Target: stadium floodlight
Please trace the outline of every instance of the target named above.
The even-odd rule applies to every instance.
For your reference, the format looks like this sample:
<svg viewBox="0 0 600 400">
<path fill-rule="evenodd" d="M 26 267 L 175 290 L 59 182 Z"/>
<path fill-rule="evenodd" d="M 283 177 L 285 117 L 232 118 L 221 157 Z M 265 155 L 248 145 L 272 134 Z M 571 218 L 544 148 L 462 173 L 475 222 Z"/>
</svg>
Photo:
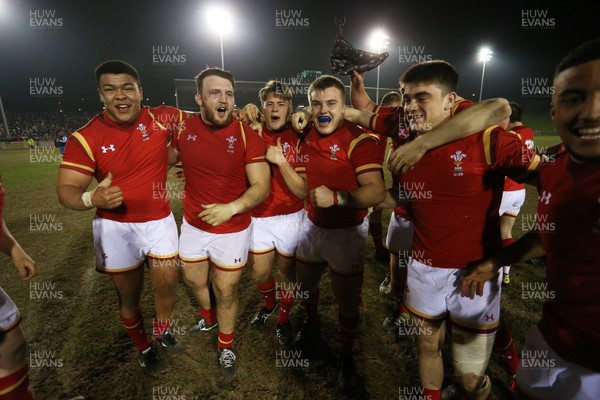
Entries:
<svg viewBox="0 0 600 400">
<path fill-rule="evenodd" d="M 487 47 L 482 47 L 484 48 L 481 48 L 478 54 L 478 61 L 483 63 L 481 79 L 480 91 L 479 96 L 479 102 L 481 102 L 482 96 L 483 85 L 484 79 L 484 75 L 486 62 L 491 60 L 493 52 Z"/>
<path fill-rule="evenodd" d="M 233 27 L 232 17 L 229 11 L 223 7 L 219 6 L 213 6 L 208 8 L 206 12 L 206 17 L 207 25 L 210 30 L 219 34 L 220 39 L 221 61 L 221 68 L 224 69 L 224 60 L 223 39 L 223 35 L 231 31 Z"/>
<path fill-rule="evenodd" d="M 385 49 L 389 42 L 388 41 L 389 38 L 385 32 L 382 28 L 378 28 L 371 32 L 369 39 L 369 44 L 372 49 L 377 51 L 378 54 L 381 53 L 382 49 Z M 379 86 L 380 68 L 380 64 L 377 67 L 377 73 L 376 96 L 376 103 L 379 104 Z"/>
</svg>

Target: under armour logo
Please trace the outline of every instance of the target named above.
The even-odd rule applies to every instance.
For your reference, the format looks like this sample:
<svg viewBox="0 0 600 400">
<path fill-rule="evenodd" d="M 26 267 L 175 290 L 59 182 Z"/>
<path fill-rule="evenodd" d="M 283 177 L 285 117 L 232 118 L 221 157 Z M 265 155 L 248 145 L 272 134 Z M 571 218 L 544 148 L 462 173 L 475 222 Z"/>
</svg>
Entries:
<svg viewBox="0 0 600 400">
<path fill-rule="evenodd" d="M 188 134 L 187 139 L 189 141 L 196 141 L 197 135 L 194 135 Z"/>
<path fill-rule="evenodd" d="M 107 153 L 109 150 L 113 152 L 116 150 L 114 146 L 114 144 L 110 144 L 108 147 L 104 146 L 101 146 L 102 151 L 103 153 Z"/>
<path fill-rule="evenodd" d="M 494 314 L 485 314 L 485 316 L 484 317 L 486 322 L 493 321 L 494 321 Z"/>
<path fill-rule="evenodd" d="M 543 191 L 542 194 L 539 199 L 541 203 L 548 205 L 551 197 L 553 195 L 549 192 Z"/>
<path fill-rule="evenodd" d="M 234 263 L 241 263 L 242 259 L 243 258 L 235 258 L 234 261 Z"/>
</svg>

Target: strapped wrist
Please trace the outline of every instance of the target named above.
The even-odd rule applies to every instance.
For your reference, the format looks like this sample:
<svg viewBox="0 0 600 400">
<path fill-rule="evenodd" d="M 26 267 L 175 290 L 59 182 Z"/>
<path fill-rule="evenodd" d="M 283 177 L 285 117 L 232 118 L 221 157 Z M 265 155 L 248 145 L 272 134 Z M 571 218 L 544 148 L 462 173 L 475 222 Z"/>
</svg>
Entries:
<svg viewBox="0 0 600 400">
<path fill-rule="evenodd" d="M 350 192 L 344 191 L 340 191 L 342 192 L 334 192 L 334 197 L 335 205 L 344 206 L 348 206 L 350 203 L 351 197 Z"/>
<path fill-rule="evenodd" d="M 95 207 L 95 205 L 93 204 L 91 199 L 94 192 L 95 192 L 96 188 L 94 188 L 94 189 L 88 192 L 84 192 L 81 197 L 81 198 L 83 202 L 86 207 L 91 208 Z"/>
</svg>

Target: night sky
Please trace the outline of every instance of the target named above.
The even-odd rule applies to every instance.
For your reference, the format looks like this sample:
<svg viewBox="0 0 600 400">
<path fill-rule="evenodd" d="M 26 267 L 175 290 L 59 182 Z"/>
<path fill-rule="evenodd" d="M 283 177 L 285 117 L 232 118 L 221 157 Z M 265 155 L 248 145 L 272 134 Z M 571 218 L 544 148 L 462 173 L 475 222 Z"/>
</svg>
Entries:
<svg viewBox="0 0 600 400">
<path fill-rule="evenodd" d="M 374 1 L 263 1 L 220 2 L 232 11 L 235 29 L 224 37 L 225 66 L 239 81 L 263 81 L 274 78 L 288 80 L 304 69 L 330 73 L 329 57 L 337 31 L 334 16 L 347 17 L 343 35 L 354 47 L 369 51 L 367 36 L 376 26 L 383 26 L 389 36 L 389 57 L 381 66 L 380 87 L 396 88 L 399 75 L 416 60 L 441 58 L 453 63 L 460 73 L 459 94 L 470 99 L 478 99 L 482 65 L 477 59 L 477 52 L 483 44 L 493 49 L 493 59 L 486 64 L 483 98 L 504 97 L 521 103 L 531 110 L 548 109 L 554 65 L 569 51 L 583 41 L 600 35 L 597 16 L 566 1 L 559 9 L 547 3 L 506 5 L 501 2 L 443 2 L 441 6 L 430 2 Z M 131 62 L 140 72 L 147 105 L 175 104 L 174 79 L 190 79 L 206 66 L 221 66 L 219 36 L 208 29 L 202 12 L 210 2 L 185 0 L 161 1 L 56 1 L 0 0 L 0 95 L 6 110 L 77 110 L 95 111 L 100 109 L 93 72 L 95 66 L 104 60 L 118 58 Z M 376 70 L 367 73 L 366 86 L 376 86 Z"/>
</svg>

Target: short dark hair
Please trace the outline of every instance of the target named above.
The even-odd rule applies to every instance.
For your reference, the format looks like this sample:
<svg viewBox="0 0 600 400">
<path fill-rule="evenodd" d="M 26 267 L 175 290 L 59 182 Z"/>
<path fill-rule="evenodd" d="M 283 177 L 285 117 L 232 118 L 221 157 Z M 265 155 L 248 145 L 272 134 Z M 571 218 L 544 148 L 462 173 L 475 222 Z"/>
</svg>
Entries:
<svg viewBox="0 0 600 400">
<path fill-rule="evenodd" d="M 382 106 L 388 106 L 392 104 L 393 103 L 397 103 L 397 104 L 401 103 L 402 97 L 399 93 L 394 91 L 390 91 L 385 94 L 382 98 L 380 104 Z"/>
<path fill-rule="evenodd" d="M 437 83 L 445 94 L 456 91 L 459 77 L 457 70 L 449 63 L 443 60 L 433 60 L 421 62 L 413 65 L 403 73 L 399 81 L 401 86 L 408 83 Z"/>
<path fill-rule="evenodd" d="M 273 93 L 277 97 L 287 101 L 291 102 L 292 98 L 292 93 L 289 87 L 285 84 L 279 81 L 275 80 L 269 80 L 266 84 L 259 92 L 259 99 L 261 100 L 261 104 L 265 102 L 268 94 Z"/>
<path fill-rule="evenodd" d="M 514 102 L 509 102 L 509 104 L 511 108 L 511 114 L 509 119 L 511 123 L 518 122 L 522 122 L 522 109 L 520 105 L 518 103 Z"/>
<path fill-rule="evenodd" d="M 569 53 L 557 64 L 554 76 L 556 76 L 565 70 L 591 61 L 600 60 L 600 38 L 596 38 L 588 41 L 581 44 Z"/>
<path fill-rule="evenodd" d="M 310 86 L 308 90 L 308 96 L 309 104 L 311 101 L 311 95 L 313 91 L 320 91 L 325 90 L 331 87 L 334 87 L 341 91 L 344 102 L 345 100 L 346 93 L 344 84 L 340 79 L 332 75 L 323 75 L 313 81 Z"/>
<path fill-rule="evenodd" d="M 99 81 L 102 74 L 125 74 L 129 75 L 134 78 L 138 85 L 138 86 L 142 86 L 140 84 L 139 74 L 135 67 L 128 63 L 122 60 L 110 60 L 102 63 L 97 66 L 95 70 L 95 74 L 98 88 L 100 87 Z"/>
<path fill-rule="evenodd" d="M 200 72 L 195 78 L 197 93 L 200 94 L 202 93 L 203 85 L 203 81 L 206 77 L 211 76 L 217 76 L 226 79 L 231 83 L 233 88 L 235 89 L 235 81 L 231 72 L 224 70 L 220 68 L 213 67 L 207 68 Z"/>
</svg>

